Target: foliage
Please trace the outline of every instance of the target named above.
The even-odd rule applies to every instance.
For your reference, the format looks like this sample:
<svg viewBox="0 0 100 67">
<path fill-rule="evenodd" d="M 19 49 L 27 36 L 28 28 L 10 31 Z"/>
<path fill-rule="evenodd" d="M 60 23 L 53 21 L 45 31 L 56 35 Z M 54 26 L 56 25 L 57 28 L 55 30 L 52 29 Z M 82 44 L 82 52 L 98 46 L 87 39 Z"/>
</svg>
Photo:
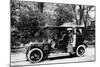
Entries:
<svg viewBox="0 0 100 67">
<path fill-rule="evenodd" d="M 17 28 L 17 29 L 19 33 L 16 34 L 20 34 L 22 35 L 18 36 L 20 35 L 17 36 L 20 37 L 19 40 L 19 41 L 24 42 L 28 42 L 34 40 L 43 38 L 47 38 L 49 33 L 50 35 L 52 32 L 53 31 L 46 31 L 41 29 L 45 26 L 51 25 L 54 26 L 59 26 L 65 23 L 71 23 L 75 21 L 76 24 L 81 25 L 83 22 L 85 25 L 86 26 L 88 22 L 88 21 L 91 17 L 90 18 L 89 13 L 94 6 L 81 5 L 65 4 L 58 4 L 54 5 L 57 7 L 55 8 L 53 7 L 53 9 L 51 8 L 54 13 L 53 15 L 52 11 L 50 14 L 48 10 L 46 12 L 45 9 L 50 9 L 45 7 L 49 4 L 47 4 L 40 2 L 34 2 L 28 1 L 30 2 L 24 1 L 20 1 L 20 2 L 16 0 L 11 0 L 11 28 Z M 12 36 L 12 41 L 16 41 L 16 37 L 17 35 L 16 36 Z M 77 5 L 79 8 L 76 10 Z M 55 6 L 52 4 L 51 4 L 50 6 Z M 55 33 L 57 32 L 55 31 L 53 32 Z M 79 16 L 79 18 L 76 17 Z"/>
<path fill-rule="evenodd" d="M 56 10 L 58 16 L 57 19 L 58 25 L 62 25 L 64 23 L 69 22 L 73 22 L 74 17 L 74 13 L 73 13 L 71 5 L 66 4 L 68 5 L 63 4 L 65 5 L 57 5 L 58 7 Z"/>
<path fill-rule="evenodd" d="M 38 30 L 39 32 L 40 27 L 39 26 L 44 24 L 40 23 L 42 22 L 43 18 L 42 14 L 38 11 L 40 10 L 33 10 L 33 6 L 29 6 L 32 5 L 34 5 L 34 3 L 26 2 L 16 2 L 14 1 L 13 3 L 13 1 L 10 3 L 14 5 L 11 5 L 11 27 L 17 28 L 17 30 L 18 30 L 20 34 L 22 34 L 20 38 L 19 37 L 20 41 L 19 39 L 20 42 L 24 42 L 24 43 L 31 40 L 35 38 L 35 34 Z M 16 37 L 14 36 L 12 36 L 12 41 L 15 41 L 16 43 Z M 16 4 L 20 4 L 20 8 L 16 8 Z M 16 10 L 20 10 L 18 11 L 19 15 L 18 16 L 14 13 L 16 13 Z M 19 17 L 18 21 L 19 20 L 18 22 L 16 18 L 16 17 Z"/>
<path fill-rule="evenodd" d="M 15 24 L 16 23 L 20 20 L 18 20 L 19 16 L 19 10 L 18 12 L 19 8 L 19 2 L 16 0 L 11 0 L 11 6 L 10 4 L 11 8 L 11 26 L 13 27 Z"/>
</svg>

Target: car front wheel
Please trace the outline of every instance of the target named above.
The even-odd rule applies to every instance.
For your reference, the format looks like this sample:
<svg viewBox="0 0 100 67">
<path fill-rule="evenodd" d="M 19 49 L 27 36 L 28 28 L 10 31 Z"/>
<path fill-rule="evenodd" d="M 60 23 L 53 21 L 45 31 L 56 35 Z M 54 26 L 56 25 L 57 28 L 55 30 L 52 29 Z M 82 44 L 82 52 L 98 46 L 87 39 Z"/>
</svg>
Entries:
<svg viewBox="0 0 100 67">
<path fill-rule="evenodd" d="M 43 58 L 43 51 L 41 49 L 37 48 L 33 48 L 33 49 L 29 51 L 28 58 L 30 62 L 35 63 L 40 62 Z"/>
</svg>

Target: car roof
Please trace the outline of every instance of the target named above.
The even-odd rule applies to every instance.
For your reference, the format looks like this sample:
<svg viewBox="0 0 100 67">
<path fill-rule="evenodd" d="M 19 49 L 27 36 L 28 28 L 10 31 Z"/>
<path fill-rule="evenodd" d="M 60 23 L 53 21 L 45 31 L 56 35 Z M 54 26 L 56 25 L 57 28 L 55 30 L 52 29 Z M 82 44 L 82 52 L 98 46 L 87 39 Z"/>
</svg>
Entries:
<svg viewBox="0 0 100 67">
<path fill-rule="evenodd" d="M 46 28 L 84 28 L 84 26 L 80 25 L 71 25 L 69 26 L 48 26 L 44 27 L 44 28 L 48 27 Z"/>
</svg>

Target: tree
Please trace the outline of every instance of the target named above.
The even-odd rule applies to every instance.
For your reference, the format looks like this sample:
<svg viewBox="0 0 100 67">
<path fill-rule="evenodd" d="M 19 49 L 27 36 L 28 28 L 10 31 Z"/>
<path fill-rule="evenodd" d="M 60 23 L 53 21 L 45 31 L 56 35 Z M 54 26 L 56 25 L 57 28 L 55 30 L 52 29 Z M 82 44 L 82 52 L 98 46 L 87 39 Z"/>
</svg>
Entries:
<svg viewBox="0 0 100 67">
<path fill-rule="evenodd" d="M 76 5 L 72 4 L 72 7 L 75 15 L 74 15 L 77 25 L 81 25 L 83 22 L 86 27 L 86 23 L 89 23 L 86 21 L 90 19 L 89 16 L 89 11 L 95 6 L 88 5 L 90 6 L 86 5 Z M 79 16 L 79 18 L 76 17 Z"/>
<path fill-rule="evenodd" d="M 94 6 L 87 6 L 85 7 L 86 11 L 85 16 L 83 18 L 85 26 L 87 26 L 86 22 L 87 24 L 88 22 L 88 20 L 92 18 L 90 17 L 89 12 L 90 12 L 93 7 L 94 9 Z"/>
<path fill-rule="evenodd" d="M 19 7 L 19 1 L 15 0 L 11 0 L 11 6 L 10 4 L 11 10 L 11 27 L 15 27 L 14 26 L 18 21 L 19 23 L 19 9 L 20 5 Z"/>
<path fill-rule="evenodd" d="M 38 8 L 42 14 L 43 11 L 44 5 L 44 3 L 43 2 L 38 2 Z"/>
<path fill-rule="evenodd" d="M 19 33 L 23 34 L 21 35 L 22 39 L 21 37 L 20 42 L 22 41 L 26 42 L 24 41 L 28 41 L 34 39 L 35 37 L 36 31 L 37 33 L 40 29 L 40 25 L 42 25 L 42 23 L 41 23 L 43 19 L 43 17 L 40 11 L 37 6 L 37 3 L 36 2 L 32 2 L 20 1 L 15 2 L 14 0 L 12 1 L 11 2 L 11 26 L 15 27 L 15 29 L 16 27 L 19 32 Z M 19 9 L 18 10 L 19 15 L 16 15 L 16 9 Z M 18 22 L 16 18 L 16 17 L 19 17 L 18 21 L 19 20 Z M 21 5 L 17 8 L 16 6 L 16 5 Z M 15 37 L 12 37 L 12 39 L 15 39 Z"/>
<path fill-rule="evenodd" d="M 60 4 L 57 5 L 58 9 L 57 7 L 56 11 L 58 15 L 57 18 L 58 25 L 62 25 L 64 23 L 69 22 L 73 22 L 74 16 L 73 9 L 72 11 L 72 6 L 68 4 L 65 5 L 64 3 L 64 5 Z"/>
</svg>

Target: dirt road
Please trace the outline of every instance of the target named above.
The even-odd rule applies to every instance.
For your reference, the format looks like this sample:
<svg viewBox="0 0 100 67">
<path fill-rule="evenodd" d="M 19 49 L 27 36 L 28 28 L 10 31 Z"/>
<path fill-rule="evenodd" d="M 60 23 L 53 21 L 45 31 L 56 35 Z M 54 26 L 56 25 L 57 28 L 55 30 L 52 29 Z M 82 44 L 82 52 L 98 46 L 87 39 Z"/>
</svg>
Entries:
<svg viewBox="0 0 100 67">
<path fill-rule="evenodd" d="M 26 59 L 25 59 L 25 54 L 24 53 L 18 53 L 18 54 L 11 54 L 11 66 L 17 66 L 17 65 L 37 65 L 37 64 L 68 63 L 70 62 L 94 61 L 95 60 L 95 49 L 94 48 L 88 48 L 86 49 L 86 52 L 84 57 L 71 57 L 68 54 L 67 56 L 64 56 L 63 54 L 59 54 L 59 55 L 63 55 L 63 56 L 61 56 L 59 57 L 59 56 L 57 56 L 58 54 L 57 55 L 56 54 L 55 55 L 50 55 L 49 58 L 41 62 L 38 63 L 35 63 L 35 64 L 34 63 L 30 63 L 29 61 L 26 61 Z M 56 56 L 56 57 L 55 57 Z"/>
</svg>

